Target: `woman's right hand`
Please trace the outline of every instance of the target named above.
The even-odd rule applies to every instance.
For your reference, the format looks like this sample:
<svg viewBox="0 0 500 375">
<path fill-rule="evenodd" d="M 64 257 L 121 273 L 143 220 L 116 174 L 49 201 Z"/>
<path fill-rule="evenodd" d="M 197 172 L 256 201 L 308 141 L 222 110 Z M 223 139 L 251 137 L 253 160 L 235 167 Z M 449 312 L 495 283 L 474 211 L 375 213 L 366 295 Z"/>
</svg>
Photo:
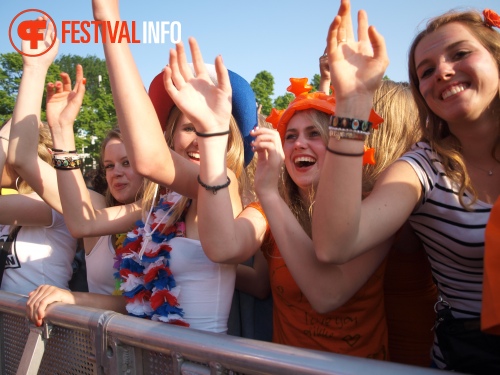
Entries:
<svg viewBox="0 0 500 375">
<path fill-rule="evenodd" d="M 284 153 L 279 133 L 275 129 L 259 128 L 255 128 L 250 134 L 255 137 L 252 145 L 258 156 L 254 180 L 254 187 L 259 200 L 265 199 L 265 194 L 273 200 L 279 195 L 278 188 L 281 169 L 284 161 Z"/>
<path fill-rule="evenodd" d="M 26 309 L 28 319 L 29 319 L 37 326 L 41 326 L 46 313 L 46 309 L 48 305 L 57 302 L 75 304 L 75 300 L 73 294 L 69 291 L 50 285 L 41 285 L 36 289 L 29 293 Z"/>
<path fill-rule="evenodd" d="M 73 128 L 73 124 L 80 110 L 85 92 L 85 79 L 83 76 L 83 70 L 82 66 L 78 64 L 76 68 L 76 83 L 73 89 L 71 87 L 71 79 L 67 73 L 61 73 L 61 81 L 57 81 L 55 84 L 51 82 L 47 84 L 47 99 L 46 108 L 47 120 L 52 133 L 53 139 L 58 148 L 64 146 L 59 144 L 62 140 L 66 143 L 74 144 Z M 60 138 L 66 134 L 68 139 Z"/>
</svg>

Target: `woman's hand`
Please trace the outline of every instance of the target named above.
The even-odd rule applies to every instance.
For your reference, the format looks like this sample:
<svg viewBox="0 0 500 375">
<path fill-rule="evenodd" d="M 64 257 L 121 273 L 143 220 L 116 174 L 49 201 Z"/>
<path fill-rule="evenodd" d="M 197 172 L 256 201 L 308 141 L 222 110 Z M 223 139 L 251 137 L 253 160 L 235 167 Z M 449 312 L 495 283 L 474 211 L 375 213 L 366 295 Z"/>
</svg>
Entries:
<svg viewBox="0 0 500 375">
<path fill-rule="evenodd" d="M 195 39 L 190 37 L 189 42 L 193 61 L 194 73 L 187 62 L 183 43 L 178 43 L 175 50 L 170 50 L 170 63 L 165 69 L 164 80 L 165 88 L 178 108 L 192 123 L 198 132 L 205 133 L 223 132 L 229 129 L 232 106 L 232 92 L 228 72 L 222 61 L 222 57 L 218 56 L 215 61 L 218 84 L 213 83 L 204 64 L 201 52 Z"/>
<path fill-rule="evenodd" d="M 76 68 L 76 83 L 73 89 L 71 87 L 71 79 L 67 73 L 61 73 L 61 81 L 57 81 L 55 84 L 51 82 L 47 84 L 47 101 L 46 108 L 47 120 L 55 142 L 58 140 L 58 135 L 62 134 L 66 129 L 66 134 L 73 133 L 73 124 L 80 110 L 85 92 L 85 78 L 83 78 L 83 70 L 82 66 L 78 64 Z"/>
<path fill-rule="evenodd" d="M 254 180 L 255 191 L 261 202 L 265 195 L 270 193 L 274 195 L 278 193 L 278 184 L 284 159 L 284 154 L 279 133 L 275 129 L 257 128 L 250 133 L 255 139 L 252 144 L 254 149 L 258 156 Z"/>
<path fill-rule="evenodd" d="M 330 26 L 327 38 L 327 53 L 329 62 L 331 78 L 335 93 L 338 107 L 343 110 L 344 102 L 359 106 L 360 99 L 364 105 L 367 100 L 370 108 L 374 91 L 378 88 L 381 82 L 389 61 L 383 36 L 378 33 L 373 26 L 369 26 L 366 12 L 362 10 L 358 12 L 358 41 L 355 40 L 352 23 L 350 4 L 350 0 L 341 0 L 341 4 L 337 15 Z M 341 112 L 340 116 L 345 115 Z"/>
<path fill-rule="evenodd" d="M 47 16 L 42 17 L 38 17 L 36 21 L 43 22 L 47 25 L 46 29 L 41 29 L 44 35 L 42 40 L 37 43 L 36 48 L 32 48 L 31 41 L 23 40 L 21 45 L 22 53 L 23 65 L 25 69 L 29 67 L 38 67 L 42 69 L 45 74 L 58 54 L 59 40 L 55 36 L 53 23 L 48 20 Z"/>
<path fill-rule="evenodd" d="M 27 317 L 37 326 L 41 326 L 46 313 L 46 309 L 49 304 L 56 302 L 75 304 L 74 298 L 71 292 L 67 290 L 61 289 L 51 285 L 41 285 L 36 289 L 29 293 L 26 309 Z"/>
</svg>

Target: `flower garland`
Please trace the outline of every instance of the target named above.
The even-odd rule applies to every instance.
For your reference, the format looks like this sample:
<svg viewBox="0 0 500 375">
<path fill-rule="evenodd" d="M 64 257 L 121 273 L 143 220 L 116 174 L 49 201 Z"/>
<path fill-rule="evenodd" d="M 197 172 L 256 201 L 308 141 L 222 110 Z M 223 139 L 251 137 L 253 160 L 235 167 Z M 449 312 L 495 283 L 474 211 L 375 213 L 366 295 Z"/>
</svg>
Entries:
<svg viewBox="0 0 500 375">
<path fill-rule="evenodd" d="M 158 205 L 152 207 L 146 222 L 138 221 L 135 228 L 125 236 L 118 236 L 114 268 L 118 271 L 115 274 L 117 292 L 125 297 L 127 301 L 126 309 L 130 315 L 185 326 L 190 326 L 183 318 L 184 313 L 178 302 L 180 287 L 176 285 L 174 277 L 170 269 L 170 253 L 172 249 L 168 243 L 173 237 L 185 237 L 185 224 L 182 220 L 167 228 L 163 223 L 170 217 L 172 208 L 180 196 L 175 193 L 161 195 Z"/>
</svg>

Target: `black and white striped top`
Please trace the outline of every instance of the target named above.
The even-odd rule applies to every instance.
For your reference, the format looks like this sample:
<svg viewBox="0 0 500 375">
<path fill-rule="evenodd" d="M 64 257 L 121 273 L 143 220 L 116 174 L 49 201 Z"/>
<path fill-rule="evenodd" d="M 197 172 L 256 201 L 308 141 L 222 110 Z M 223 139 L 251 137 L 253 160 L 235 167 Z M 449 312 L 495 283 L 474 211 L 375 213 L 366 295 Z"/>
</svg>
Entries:
<svg viewBox="0 0 500 375">
<path fill-rule="evenodd" d="M 410 218 L 411 225 L 423 243 L 430 261 L 434 278 L 442 298 L 450 304 L 454 316 L 458 318 L 479 318 L 481 309 L 483 272 L 484 236 L 485 228 L 493 205 L 478 201 L 473 204 L 470 211 L 465 210 L 459 203 L 458 195 L 459 185 L 453 182 L 445 175 L 443 167 L 437 154 L 431 150 L 427 143 L 421 142 L 413 146 L 411 151 L 400 158 L 410 164 L 417 174 L 422 185 L 423 197 L 420 204 Z M 440 366 L 439 353 L 434 347 L 434 357 Z M 471 195 L 466 192 L 464 202 L 470 202 Z"/>
</svg>

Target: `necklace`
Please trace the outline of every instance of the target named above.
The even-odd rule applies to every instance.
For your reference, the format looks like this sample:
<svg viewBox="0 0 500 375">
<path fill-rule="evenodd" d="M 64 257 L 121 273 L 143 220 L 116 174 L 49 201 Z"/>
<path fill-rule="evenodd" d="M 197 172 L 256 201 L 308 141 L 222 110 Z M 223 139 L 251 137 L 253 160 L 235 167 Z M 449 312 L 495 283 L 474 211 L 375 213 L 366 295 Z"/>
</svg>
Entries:
<svg viewBox="0 0 500 375">
<path fill-rule="evenodd" d="M 486 173 L 489 177 L 493 176 L 493 170 L 495 169 L 496 165 L 493 168 L 489 169 L 485 169 L 473 164 L 472 165 L 469 161 L 469 165 L 473 167 Z"/>
<path fill-rule="evenodd" d="M 127 301 L 126 311 L 131 315 L 183 326 L 190 326 L 183 318 L 184 312 L 178 302 L 179 288 L 170 269 L 170 253 L 172 249 L 168 242 L 175 237 L 182 236 L 184 224 L 181 220 L 166 228 L 163 223 L 171 214 L 171 209 L 178 199 L 171 200 L 167 193 L 161 196 L 158 204 L 151 209 L 145 222 L 139 221 L 133 231 L 128 233 L 125 239 L 121 236 L 117 241 L 115 263 L 118 294 L 122 294 Z"/>
</svg>

